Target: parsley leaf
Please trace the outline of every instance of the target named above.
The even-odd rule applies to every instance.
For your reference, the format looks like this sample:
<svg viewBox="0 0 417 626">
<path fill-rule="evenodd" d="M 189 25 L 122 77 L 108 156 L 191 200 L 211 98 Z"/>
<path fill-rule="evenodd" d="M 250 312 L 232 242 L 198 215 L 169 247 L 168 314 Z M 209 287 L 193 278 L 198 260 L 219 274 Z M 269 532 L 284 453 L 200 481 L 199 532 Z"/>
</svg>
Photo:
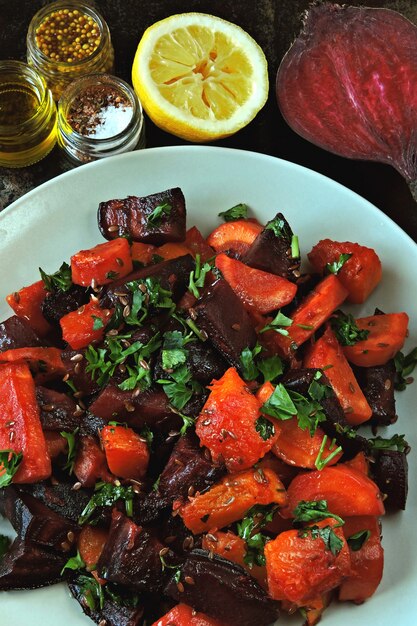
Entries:
<svg viewBox="0 0 417 626">
<path fill-rule="evenodd" d="M 246 543 L 246 553 L 244 559 L 245 563 L 251 567 L 254 565 L 264 566 L 266 562 L 264 551 L 265 544 L 270 539 L 259 531 L 262 527 L 271 522 L 276 511 L 277 507 L 273 505 L 256 505 L 250 509 L 240 523 L 237 524 L 237 533 Z"/>
<path fill-rule="evenodd" d="M 76 440 L 75 436 L 79 430 L 77 427 L 73 432 L 61 431 L 59 434 L 67 440 L 68 448 L 67 459 L 66 463 L 63 468 L 64 470 L 68 470 L 70 475 L 73 473 L 74 466 L 75 462 L 76 452 Z"/>
<path fill-rule="evenodd" d="M 98 330 L 104 327 L 104 325 L 103 321 L 100 317 L 93 315 L 92 314 L 93 322 L 93 330 Z"/>
<path fill-rule="evenodd" d="M 261 412 L 281 420 L 287 420 L 297 415 L 297 410 L 293 401 L 292 400 L 290 395 L 282 383 L 279 383 L 275 388 L 273 393 L 261 408 Z"/>
<path fill-rule="evenodd" d="M 368 439 L 368 443 L 372 450 L 393 450 L 397 451 L 402 452 L 406 451 L 409 447 L 408 443 L 405 439 L 405 435 L 401 435 L 395 434 L 389 439 L 381 437 L 376 437 Z"/>
<path fill-rule="evenodd" d="M 149 315 L 152 309 L 158 309 L 162 308 L 175 310 L 175 305 L 172 299 L 172 292 L 162 287 L 159 280 L 152 276 L 141 280 L 137 280 L 126 283 L 126 287 L 133 293 L 132 302 L 129 314 L 125 316 L 124 320 L 126 324 L 133 326 L 142 326 L 143 322 Z"/>
<path fill-rule="evenodd" d="M 326 268 L 328 272 L 336 275 L 341 270 L 343 266 L 352 256 L 352 254 L 348 253 L 341 253 L 338 260 L 331 263 L 326 263 Z"/>
<path fill-rule="evenodd" d="M 131 516 L 132 512 L 134 492 L 131 486 L 125 487 L 119 484 L 119 485 L 104 482 L 100 482 L 95 484 L 95 492 L 82 512 L 78 522 L 80 526 L 90 520 L 98 507 L 108 507 L 112 505 L 118 500 L 122 500 L 125 502 L 126 514 L 127 516 Z M 91 525 L 99 521 L 93 519 L 90 523 Z"/>
<path fill-rule="evenodd" d="M 8 449 L 0 450 L 0 488 L 5 487 L 11 483 L 13 477 L 16 473 L 23 457 L 22 453 L 18 454 L 12 450 Z"/>
<path fill-rule="evenodd" d="M 329 448 L 330 455 L 329 453 L 326 457 L 327 458 L 323 458 L 323 454 L 328 438 L 326 434 L 324 434 L 322 442 L 319 451 L 315 460 L 315 467 L 320 471 L 336 456 L 342 451 L 342 446 L 335 446 L 335 440 L 333 440 L 331 445 Z"/>
<path fill-rule="evenodd" d="M 359 551 L 368 540 L 371 534 L 370 530 L 363 530 L 354 534 L 347 538 L 347 542 L 349 547 L 352 551 Z"/>
<path fill-rule="evenodd" d="M 327 525 L 323 527 L 319 527 L 315 525 L 302 529 L 298 532 L 298 536 L 305 538 L 309 535 L 314 539 L 320 538 L 324 543 L 326 547 L 333 555 L 337 555 L 343 547 L 343 543 L 342 539 L 338 537 L 331 526 Z"/>
<path fill-rule="evenodd" d="M 344 525 L 344 520 L 339 516 L 330 512 L 327 507 L 327 500 L 311 501 L 305 501 L 303 500 L 298 503 L 293 512 L 295 523 L 310 522 L 316 522 L 328 518 L 333 518 L 338 522 L 338 526 Z"/>
<path fill-rule="evenodd" d="M 283 373 L 283 365 L 281 359 L 277 355 L 259 360 L 258 364 L 258 368 L 262 374 L 265 382 L 273 382 L 277 378 Z"/>
<path fill-rule="evenodd" d="M 261 438 L 265 441 L 269 439 L 275 434 L 275 430 L 274 426 L 271 421 L 267 419 L 263 416 L 261 416 L 256 420 L 255 427 L 256 431 L 260 434 Z"/>
<path fill-rule="evenodd" d="M 71 267 L 64 261 L 57 272 L 47 275 L 40 267 L 39 271 L 46 290 L 50 292 L 57 291 L 68 291 L 72 286 L 72 282 Z"/>
<path fill-rule="evenodd" d="M 7 552 L 8 552 L 11 542 L 10 538 L 4 535 L 0 534 L 0 562 Z"/>
<path fill-rule="evenodd" d="M 180 412 L 191 398 L 193 393 L 201 391 L 201 385 L 192 379 L 192 375 L 186 364 L 182 364 L 170 373 L 170 379 L 158 379 L 156 382 L 162 385 L 164 391 L 173 407 Z"/>
<path fill-rule="evenodd" d="M 188 351 L 185 347 L 187 344 L 195 340 L 192 333 L 185 335 L 179 331 L 175 330 L 176 331 L 169 331 L 164 333 L 164 340 L 162 348 L 162 366 L 165 371 L 173 370 L 180 365 L 185 363 L 188 355 Z"/>
<path fill-rule="evenodd" d="M 285 327 L 291 326 L 293 322 L 290 318 L 286 316 L 279 310 L 274 319 L 268 324 L 263 327 L 259 332 L 263 333 L 269 330 L 272 330 L 285 336 L 289 334 Z"/>
<path fill-rule="evenodd" d="M 252 350 L 248 347 L 243 350 L 240 356 L 240 362 L 242 370 L 243 379 L 247 381 L 251 381 L 256 379 L 259 374 L 259 369 L 254 359 L 262 352 L 262 346 L 258 342 Z"/>
<path fill-rule="evenodd" d="M 248 208 L 247 204 L 240 203 L 225 211 L 218 214 L 218 216 L 223 218 L 225 222 L 228 222 L 247 218 Z"/>
<path fill-rule="evenodd" d="M 195 264 L 196 262 L 195 270 L 191 271 L 189 277 L 189 281 L 188 290 L 198 299 L 200 295 L 199 290 L 203 288 L 205 284 L 205 280 L 208 273 L 213 269 L 210 263 L 207 262 L 201 265 L 201 258 L 200 254 L 196 254 Z"/>
<path fill-rule="evenodd" d="M 81 556 L 78 550 L 77 553 L 75 557 L 71 557 L 65 564 L 61 571 L 61 576 L 66 568 L 75 571 L 80 569 L 84 569 L 86 565 Z"/>
<path fill-rule="evenodd" d="M 395 385 L 395 389 L 401 391 L 405 389 L 407 385 L 413 381 L 409 377 L 412 372 L 417 364 L 417 346 L 411 352 L 406 355 L 399 351 L 394 358 L 395 369 L 396 367 L 397 379 Z"/>
<path fill-rule="evenodd" d="M 369 331 L 365 329 L 359 329 L 355 319 L 351 314 L 344 314 L 343 312 L 339 312 L 335 317 L 331 318 L 331 326 L 340 344 L 344 346 L 348 346 L 355 345 L 358 341 L 366 340 L 369 334 Z"/>
<path fill-rule="evenodd" d="M 265 226 L 265 230 L 272 230 L 276 237 L 283 237 L 289 240 L 293 237 L 286 222 L 283 218 L 278 215 Z"/>
<path fill-rule="evenodd" d="M 102 609 L 104 605 L 104 588 L 93 576 L 81 575 L 77 577 L 76 582 L 80 587 L 81 594 L 84 600 L 88 607 L 91 611 L 95 611 L 97 607 L 97 602 L 100 609 Z"/>
<path fill-rule="evenodd" d="M 152 212 L 148 215 L 147 219 L 147 223 L 154 227 L 160 225 L 163 217 L 169 217 L 172 209 L 172 205 L 166 202 L 155 207 Z"/>
<path fill-rule="evenodd" d="M 299 427 L 304 430 L 308 429 L 313 436 L 320 422 L 325 421 L 326 417 L 320 404 L 313 399 L 308 398 L 299 393 L 291 390 L 289 392 L 281 382 L 275 388 L 273 393 L 267 401 L 262 405 L 261 411 L 266 414 L 281 420 L 288 420 L 297 415 Z"/>
</svg>

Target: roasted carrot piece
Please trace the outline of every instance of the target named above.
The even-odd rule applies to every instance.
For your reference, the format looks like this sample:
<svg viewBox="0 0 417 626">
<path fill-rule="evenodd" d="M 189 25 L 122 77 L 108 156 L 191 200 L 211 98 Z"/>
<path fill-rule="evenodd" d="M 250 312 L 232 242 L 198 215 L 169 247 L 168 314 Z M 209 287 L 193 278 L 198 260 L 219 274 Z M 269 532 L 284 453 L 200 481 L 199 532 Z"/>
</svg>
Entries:
<svg viewBox="0 0 417 626">
<path fill-rule="evenodd" d="M 284 507 L 287 501 L 286 491 L 281 482 L 272 470 L 267 469 L 260 471 L 252 469 L 231 476 L 227 476 L 204 493 L 197 496 L 182 506 L 180 502 L 174 504 L 174 509 L 179 509 L 179 514 L 183 519 L 185 526 L 195 534 L 206 532 L 212 529 L 221 529 L 242 518 L 249 509 L 256 504 L 269 504 L 274 503 Z"/>
<path fill-rule="evenodd" d="M 150 456 L 147 442 L 131 429 L 132 428 L 116 425 L 107 425 L 101 431 L 101 438 L 109 469 L 115 475 L 121 478 L 139 480 L 143 478 L 146 472 Z"/>
<path fill-rule="evenodd" d="M 243 256 L 247 251 L 256 238 L 263 229 L 259 223 L 247 220 L 237 220 L 222 224 L 213 230 L 207 238 L 207 242 L 217 253 L 229 251 L 235 256 Z"/>
<path fill-rule="evenodd" d="M 51 473 L 51 463 L 41 425 L 38 405 L 35 393 L 35 385 L 28 366 L 22 363 L 0 364 L 0 450 L 11 450 L 18 454 L 22 452 L 22 459 L 19 467 L 13 478 L 14 483 L 27 483 L 38 482 L 49 477 Z M 0 475 L 4 469 L 0 465 Z"/>
<path fill-rule="evenodd" d="M 80 555 L 85 564 L 88 571 L 94 570 L 108 537 L 109 533 L 107 529 L 97 527 L 89 525 L 85 525 L 82 529 L 79 535 L 77 544 Z"/>
<path fill-rule="evenodd" d="M 157 248 L 151 244 L 147 244 L 139 242 L 132 242 L 131 247 L 131 251 L 132 261 L 136 261 L 142 263 L 146 265 L 150 264 L 152 260 L 152 256 L 157 253 Z"/>
<path fill-rule="evenodd" d="M 34 378 L 37 383 L 41 384 L 60 376 L 64 375 L 66 372 L 61 356 L 61 352 L 58 348 L 50 347 L 33 347 L 29 348 L 21 348 L 11 349 L 0 353 L 0 363 L 27 363 Z"/>
<path fill-rule="evenodd" d="M 261 566 L 254 564 L 252 567 L 245 562 L 245 557 L 247 549 L 246 542 L 234 533 L 230 531 L 226 532 L 216 531 L 203 536 L 202 545 L 203 549 L 221 556 L 226 559 L 238 564 L 242 567 L 252 576 L 257 580 L 262 587 L 267 589 L 266 570 L 265 566 Z"/>
<path fill-rule="evenodd" d="M 41 306 L 47 294 L 43 281 L 41 280 L 29 286 L 24 287 L 18 291 L 6 296 L 6 300 L 17 316 L 25 319 L 33 330 L 41 336 L 45 336 L 51 329 L 50 325 L 43 316 Z"/>
<path fill-rule="evenodd" d="M 113 311 L 110 309 L 101 309 L 97 301 L 91 300 L 88 304 L 84 305 L 77 310 L 64 315 L 60 320 L 63 338 L 73 349 L 77 350 L 87 346 L 94 341 L 99 341 L 103 338 L 105 327 L 111 316 Z"/>
<path fill-rule="evenodd" d="M 273 433 L 266 441 L 256 429 L 260 415 L 259 410 L 260 404 L 256 397 L 249 391 L 245 383 L 238 374 L 235 368 L 229 368 L 219 381 L 214 381 L 209 388 L 211 392 L 196 422 L 196 432 L 202 445 L 208 447 L 211 452 L 214 462 L 222 457 L 228 469 L 232 472 L 251 467 L 270 450 L 277 435 Z"/>
<path fill-rule="evenodd" d="M 74 465 L 74 474 L 83 487 L 94 487 L 95 483 L 100 479 L 108 482 L 113 479 L 108 469 L 105 455 L 94 437 L 88 435 L 80 438 Z"/>
<path fill-rule="evenodd" d="M 252 268 L 237 260 L 229 257 L 226 254 L 222 253 L 216 256 L 216 267 L 222 272 L 223 276 L 238 296 L 246 306 L 255 309 L 261 313 L 265 314 L 280 308 L 290 303 L 293 299 L 297 290 L 297 286 L 293 283 L 282 277 L 260 270 Z"/>
<path fill-rule="evenodd" d="M 328 508 L 331 512 L 343 518 L 347 517 L 367 515 L 376 516 L 383 515 L 385 511 L 380 490 L 374 482 L 360 471 L 359 471 L 342 463 L 332 467 L 326 467 L 320 471 L 312 471 L 300 474 L 294 478 L 288 488 L 288 506 L 280 512 L 285 517 L 292 517 L 294 509 L 301 500 L 312 501 L 326 500 Z"/>
<path fill-rule="evenodd" d="M 379 521 L 376 517 L 365 516 L 359 517 L 346 518 L 343 530 L 346 540 L 348 540 L 359 533 L 368 531 L 370 535 L 360 548 L 352 539 L 348 543 L 350 548 L 351 564 L 351 572 L 347 579 L 343 581 L 339 589 L 339 600 L 349 600 L 360 604 L 373 595 L 379 585 L 383 574 L 384 554 L 381 542 Z"/>
<path fill-rule="evenodd" d="M 383 365 L 394 356 L 403 346 L 407 335 L 409 316 L 404 312 L 396 313 L 375 315 L 355 320 L 359 329 L 369 331 L 367 338 L 358 342 L 351 346 L 344 346 L 343 350 L 348 361 L 358 366 L 367 367 Z"/>
<path fill-rule="evenodd" d="M 350 572 L 350 555 L 342 530 L 333 518 L 328 518 L 314 524 L 318 528 L 330 526 L 342 543 L 340 550 L 336 555 L 328 548 L 320 537 L 314 538 L 310 532 L 302 533 L 298 530 L 285 531 L 266 544 L 265 552 L 269 591 L 271 596 L 276 600 L 287 600 L 299 606 L 304 606 L 310 601 L 338 586 Z M 310 563 L 311 567 L 305 565 Z"/>
<path fill-rule="evenodd" d="M 102 285 L 110 283 L 117 278 L 121 278 L 132 272 L 132 260 L 129 243 L 125 237 L 121 237 L 99 244 L 89 250 L 82 250 L 71 257 L 71 263 L 72 281 L 76 284 L 87 287 L 93 284 Z"/>
<path fill-rule="evenodd" d="M 338 274 L 340 281 L 349 292 L 348 301 L 355 303 L 363 303 L 381 280 L 382 272 L 381 261 L 373 249 L 351 242 L 337 242 L 329 239 L 325 239 L 318 242 L 307 256 L 316 271 L 320 272 L 324 272 L 327 264 L 338 262 L 341 254 L 350 254 L 351 256 L 343 265 Z"/>
<path fill-rule="evenodd" d="M 305 615 L 306 622 L 305 626 L 315 626 L 320 621 L 324 611 L 330 603 L 332 596 L 332 590 L 312 600 L 308 600 L 308 605 L 303 607 L 303 612 Z"/>
<path fill-rule="evenodd" d="M 194 257 L 199 253 L 202 263 L 213 257 L 214 251 L 212 247 L 208 244 L 199 230 L 195 225 L 187 231 L 186 235 L 185 244 L 188 248 Z"/>
<path fill-rule="evenodd" d="M 282 357 L 289 358 L 294 350 L 310 338 L 314 333 L 332 314 L 342 303 L 346 298 L 348 292 L 335 275 L 331 274 L 325 278 L 306 296 L 295 310 L 291 316 L 292 324 L 285 329 L 289 332 L 287 336 L 271 331 L 266 331 L 267 343 L 272 342 Z"/>
<path fill-rule="evenodd" d="M 64 437 L 62 437 L 58 431 L 44 431 L 44 435 L 47 448 L 48 454 L 51 460 L 55 459 L 61 454 L 65 454 L 67 450 L 68 446 L 67 441 Z"/>
<path fill-rule="evenodd" d="M 353 458 L 349 460 L 344 462 L 344 464 L 360 472 L 361 472 L 367 476 L 369 475 L 369 462 L 366 457 L 363 451 L 357 453 Z"/>
<path fill-rule="evenodd" d="M 197 612 L 189 606 L 184 604 L 178 604 L 162 617 L 151 625 L 153 626 L 225 626 L 221 622 L 210 617 L 201 612 Z"/>
<path fill-rule="evenodd" d="M 185 244 L 179 243 L 169 242 L 157 248 L 155 252 L 165 260 L 170 260 L 185 255 L 190 254 L 190 251 Z"/>
<path fill-rule="evenodd" d="M 331 328 L 327 328 L 325 332 L 310 349 L 307 353 L 304 360 L 304 366 L 308 368 L 318 368 L 326 370 L 326 375 L 345 413 L 346 419 L 351 425 L 358 425 L 370 419 L 372 415 L 372 410 L 367 401 L 345 356 L 343 349 L 337 340 Z"/>
</svg>

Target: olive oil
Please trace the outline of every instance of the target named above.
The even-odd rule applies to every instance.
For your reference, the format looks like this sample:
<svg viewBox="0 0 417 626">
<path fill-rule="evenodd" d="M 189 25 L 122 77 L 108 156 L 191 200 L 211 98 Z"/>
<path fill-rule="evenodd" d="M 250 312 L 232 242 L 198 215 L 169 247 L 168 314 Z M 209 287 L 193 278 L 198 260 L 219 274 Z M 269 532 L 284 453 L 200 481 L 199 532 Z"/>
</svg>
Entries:
<svg viewBox="0 0 417 626">
<path fill-rule="evenodd" d="M 16 83 L 8 83 L 0 86 L 0 125 L 12 125 L 21 124 L 35 115 L 40 105 L 38 96 L 31 87 Z"/>
</svg>

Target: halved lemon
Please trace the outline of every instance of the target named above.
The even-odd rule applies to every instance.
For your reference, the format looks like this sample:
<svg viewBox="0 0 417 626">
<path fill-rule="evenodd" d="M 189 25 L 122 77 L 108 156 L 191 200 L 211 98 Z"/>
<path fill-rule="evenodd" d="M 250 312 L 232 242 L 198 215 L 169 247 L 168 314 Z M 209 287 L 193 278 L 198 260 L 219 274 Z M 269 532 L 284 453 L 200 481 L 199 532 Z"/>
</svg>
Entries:
<svg viewBox="0 0 417 626">
<path fill-rule="evenodd" d="M 267 62 L 263 51 L 250 35 L 238 26 L 215 16 L 199 13 L 185 13 L 171 16 L 154 24 L 145 31 L 138 46 L 132 69 L 132 83 L 146 112 L 156 125 L 172 134 L 193 142 L 210 141 L 231 135 L 249 123 L 264 105 L 268 95 L 268 81 Z"/>
</svg>

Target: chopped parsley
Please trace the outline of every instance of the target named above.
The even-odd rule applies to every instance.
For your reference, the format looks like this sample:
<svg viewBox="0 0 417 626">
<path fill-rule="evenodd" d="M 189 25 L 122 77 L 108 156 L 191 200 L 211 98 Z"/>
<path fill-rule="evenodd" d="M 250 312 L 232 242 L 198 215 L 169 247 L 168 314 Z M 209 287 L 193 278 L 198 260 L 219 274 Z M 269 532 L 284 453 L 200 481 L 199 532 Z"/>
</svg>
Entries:
<svg viewBox="0 0 417 626">
<path fill-rule="evenodd" d="M 196 254 L 196 258 L 195 261 L 196 265 L 194 270 L 190 272 L 188 290 L 198 299 L 200 295 L 199 290 L 200 289 L 204 288 L 206 276 L 213 269 L 211 264 L 207 262 L 201 265 L 201 258 L 200 254 Z"/>
<path fill-rule="evenodd" d="M 73 473 L 74 466 L 75 462 L 76 452 L 76 435 L 78 431 L 77 427 L 73 432 L 61 431 L 60 435 L 66 439 L 68 446 L 67 461 L 63 468 L 64 470 L 68 470 L 70 475 Z"/>
<path fill-rule="evenodd" d="M 61 571 L 61 576 L 65 570 L 65 569 L 69 569 L 75 571 L 82 569 L 84 569 L 86 565 L 81 556 L 79 552 L 78 550 L 77 553 L 75 557 L 72 557 L 68 559 L 63 568 Z"/>
<path fill-rule="evenodd" d="M 80 586 L 80 591 L 86 604 L 91 611 L 95 611 L 98 605 L 99 609 L 103 609 L 104 603 L 104 588 L 93 576 L 81 575 L 76 579 L 76 583 Z"/>
<path fill-rule="evenodd" d="M 276 505 L 256 505 L 249 510 L 244 518 L 237 525 L 237 533 L 246 543 L 246 553 L 244 557 L 245 563 L 251 567 L 254 565 L 264 566 L 266 563 L 264 551 L 265 544 L 270 539 L 259 531 L 267 524 L 272 521 L 274 515 L 277 509 Z"/>
<path fill-rule="evenodd" d="M 320 471 L 332 460 L 341 452 L 343 451 L 341 446 L 335 446 L 335 440 L 332 440 L 329 450 L 330 453 L 324 459 L 323 456 L 324 451 L 328 438 L 326 434 L 324 434 L 322 442 L 319 451 L 315 460 L 315 467 Z"/>
<path fill-rule="evenodd" d="M 13 477 L 16 473 L 19 467 L 23 457 L 22 453 L 17 453 L 9 449 L 0 450 L 0 488 L 5 487 L 11 483 Z"/>
<path fill-rule="evenodd" d="M 118 500 L 122 500 L 125 502 L 126 516 L 132 516 L 133 510 L 133 502 L 134 492 L 131 486 L 125 487 L 125 486 L 102 482 L 100 482 L 95 484 L 95 492 L 81 514 L 78 523 L 82 525 L 88 522 L 92 525 L 99 520 L 93 517 L 98 507 L 108 507 L 112 505 Z"/>
<path fill-rule="evenodd" d="M 314 539 L 319 538 L 323 541 L 326 547 L 332 554 L 337 555 L 343 547 L 343 541 L 335 533 L 333 527 L 329 525 L 322 527 L 318 527 L 314 523 L 325 519 L 332 518 L 336 520 L 337 524 L 335 527 L 339 527 L 344 524 L 344 520 L 339 516 L 330 512 L 327 507 L 327 500 L 321 500 L 319 501 L 300 501 L 293 512 L 294 516 L 294 524 L 307 523 L 314 522 L 312 526 L 308 526 L 299 530 L 298 535 L 303 538 L 309 535 Z"/>
<path fill-rule="evenodd" d="M 152 311 L 152 309 L 166 309 L 175 310 L 175 305 L 172 299 L 172 292 L 162 287 L 159 280 L 152 276 L 141 280 L 137 280 L 126 283 L 126 286 L 132 294 L 132 302 L 129 313 L 124 318 L 125 323 L 132 326 L 142 326 L 144 322 Z"/>
<path fill-rule="evenodd" d="M 326 263 L 326 268 L 329 273 L 337 275 L 347 261 L 352 257 L 352 253 L 342 253 L 337 260 L 331 263 Z"/>
<path fill-rule="evenodd" d="M 245 381 L 250 381 L 255 380 L 262 374 L 264 382 L 273 381 L 283 373 L 283 365 L 281 360 L 278 356 L 274 356 L 263 359 L 258 358 L 263 349 L 261 345 L 257 343 L 252 350 L 248 347 L 243 350 L 240 356 L 240 362 L 242 370 L 242 375 Z"/>
<path fill-rule="evenodd" d="M 263 327 L 259 332 L 262 333 L 272 330 L 276 332 L 285 336 L 288 336 L 289 333 L 286 327 L 292 326 L 293 320 L 286 316 L 279 310 L 274 319 L 268 324 Z"/>
<path fill-rule="evenodd" d="M 278 214 L 278 215 L 265 226 L 265 230 L 272 230 L 275 236 L 279 238 L 283 237 L 289 240 L 292 238 L 292 234 L 287 223 L 286 223 L 285 219 Z"/>
<path fill-rule="evenodd" d="M 313 525 L 313 526 L 302 529 L 298 531 L 298 536 L 304 538 L 310 535 L 314 539 L 320 538 L 324 543 L 327 549 L 335 556 L 339 553 L 343 546 L 343 540 L 337 536 L 332 527 L 328 525 L 322 527 L 318 527 L 317 525 Z"/>
<path fill-rule="evenodd" d="M 363 530 L 354 534 L 347 538 L 347 542 L 351 551 L 359 551 L 368 540 L 370 538 L 371 532 L 368 530 Z"/>
<path fill-rule="evenodd" d="M 188 351 L 185 345 L 196 340 L 192 332 L 186 335 L 180 331 L 176 330 L 174 331 L 168 331 L 164 333 L 164 338 L 162 348 L 162 368 L 166 371 L 172 371 L 179 366 L 186 363 L 188 355 Z"/>
<path fill-rule="evenodd" d="M 368 439 L 368 443 L 372 450 L 390 450 L 402 452 L 406 451 L 409 447 L 408 443 L 405 439 L 405 435 L 401 435 L 395 434 L 389 439 L 381 437 L 376 437 Z"/>
<path fill-rule="evenodd" d="M 93 329 L 94 331 L 102 329 L 104 326 L 103 320 L 99 317 L 94 315 L 92 315 L 93 320 Z"/>
<path fill-rule="evenodd" d="M 287 390 L 283 384 L 279 383 L 270 397 L 261 408 L 261 412 L 280 420 L 287 420 L 297 416 L 298 422 L 298 426 L 303 430 L 308 429 L 313 436 L 320 422 L 325 421 L 326 417 L 320 404 L 312 398 L 308 398 L 297 392 L 291 390 Z"/>
<path fill-rule="evenodd" d="M 192 375 L 186 364 L 182 364 L 169 373 L 169 379 L 158 379 L 156 382 L 162 385 L 164 391 L 173 407 L 179 411 L 181 411 L 191 398 L 193 394 L 201 391 L 202 387 L 198 382 L 192 379 Z"/>
<path fill-rule="evenodd" d="M 397 379 L 395 385 L 395 389 L 401 391 L 405 389 L 407 385 L 412 382 L 410 375 L 413 371 L 417 363 L 417 346 L 405 356 L 402 352 L 398 352 L 394 358 L 394 362 L 396 370 Z"/>
<path fill-rule="evenodd" d="M 39 271 L 46 290 L 50 292 L 59 291 L 67 292 L 73 285 L 72 280 L 71 267 L 64 261 L 57 272 L 51 274 L 47 274 L 39 267 Z"/>
<path fill-rule="evenodd" d="M 266 441 L 272 437 L 275 433 L 275 429 L 273 423 L 269 420 L 263 416 L 261 416 L 256 420 L 255 427 L 256 431 L 258 432 L 262 439 Z"/>
<path fill-rule="evenodd" d="M 225 222 L 234 221 L 247 218 L 248 211 L 248 207 L 245 203 L 240 203 L 225 211 L 218 214 L 219 217 L 222 217 Z"/>
<path fill-rule="evenodd" d="M 148 215 L 147 220 L 148 225 L 155 227 L 160 225 L 164 217 L 166 218 L 170 216 L 172 208 L 172 205 L 166 202 L 156 206 L 150 214 Z"/>
<path fill-rule="evenodd" d="M 351 314 L 345 314 L 341 311 L 331 319 L 331 326 L 340 344 L 344 346 L 351 346 L 362 340 L 366 340 L 369 334 L 369 330 L 363 329 L 359 329 L 355 320 Z"/>
</svg>

